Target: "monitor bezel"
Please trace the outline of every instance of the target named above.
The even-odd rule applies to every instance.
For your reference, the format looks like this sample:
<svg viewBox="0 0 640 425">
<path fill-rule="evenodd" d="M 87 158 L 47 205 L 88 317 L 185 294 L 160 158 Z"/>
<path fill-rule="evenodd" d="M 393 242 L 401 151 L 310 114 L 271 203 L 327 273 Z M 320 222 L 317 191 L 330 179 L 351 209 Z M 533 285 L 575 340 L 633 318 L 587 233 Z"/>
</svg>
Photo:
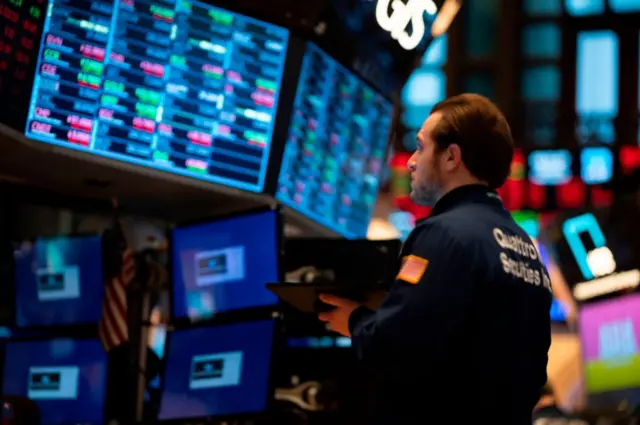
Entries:
<svg viewBox="0 0 640 425">
<path fill-rule="evenodd" d="M 169 419 L 159 419 L 159 413 L 157 419 L 158 423 L 169 425 L 176 424 L 182 424 L 185 420 L 205 422 L 231 420 L 239 420 L 260 417 L 272 410 L 276 402 L 275 398 L 276 384 L 277 380 L 274 371 L 274 367 L 283 348 L 285 339 L 282 333 L 282 324 L 275 308 L 271 310 L 271 317 L 267 318 L 248 320 L 242 320 L 224 323 L 220 323 L 200 322 L 191 326 L 175 327 L 167 334 L 161 368 L 161 391 L 159 406 L 161 406 L 165 393 L 166 378 L 165 380 L 170 345 L 173 338 L 173 332 L 188 331 L 206 328 L 216 328 L 233 325 L 241 325 L 249 323 L 266 322 L 271 322 L 273 327 L 272 334 L 272 342 L 267 383 L 267 391 L 264 410 L 253 412 L 248 412 L 233 414 L 188 417 Z"/>
<path fill-rule="evenodd" d="M 96 307 L 102 309 L 102 304 L 104 301 L 104 291 L 106 287 L 106 272 L 104 258 L 104 234 L 96 233 L 85 233 L 78 232 L 74 233 L 65 233 L 54 235 L 35 236 L 22 239 L 21 241 L 12 242 L 13 248 L 12 256 L 10 260 L 12 269 L 12 279 L 10 283 L 14 291 L 13 298 L 13 319 L 11 326 L 15 331 L 54 332 L 55 334 L 70 335 L 72 339 L 77 335 L 98 335 L 98 327 L 100 320 L 96 322 L 78 322 L 70 324 L 34 325 L 28 325 L 20 326 L 18 319 L 18 280 L 16 276 L 15 244 L 26 242 L 34 243 L 38 240 L 50 240 L 63 238 L 68 239 L 75 239 L 98 238 L 100 242 L 100 256 L 98 260 L 102 268 L 102 282 L 100 282 L 102 287 L 102 301 L 100 305 Z"/>
<path fill-rule="evenodd" d="M 176 283 L 174 279 L 174 231 L 181 228 L 192 227 L 238 218 L 249 217 L 268 212 L 274 212 L 276 221 L 277 276 L 279 281 L 283 281 L 285 276 L 284 265 L 284 245 L 285 241 L 284 232 L 284 211 L 281 205 L 275 204 L 231 213 L 185 221 L 170 227 L 167 231 L 167 236 L 169 251 L 167 266 L 169 278 L 168 288 L 170 292 L 169 302 L 170 316 L 169 325 L 179 328 L 187 326 L 206 326 L 216 324 L 225 324 L 248 318 L 258 319 L 270 315 L 272 310 L 278 307 L 279 299 L 272 305 L 256 306 L 240 309 L 227 310 L 215 313 L 210 316 L 199 318 L 191 318 L 187 315 L 183 316 L 176 316 L 175 311 L 176 307 L 175 300 Z"/>
<path fill-rule="evenodd" d="M 266 171 L 262 193 L 274 198 L 278 187 L 278 183 L 281 171 L 282 159 L 289 135 L 289 131 L 292 114 L 294 113 L 295 101 L 299 86 L 299 80 L 302 69 L 302 65 L 307 42 L 302 38 L 294 35 L 290 29 L 289 39 L 287 49 L 287 55 L 283 69 L 283 74 L 281 80 L 280 95 L 276 112 L 275 117 L 271 140 L 271 148 L 269 154 L 269 160 Z"/>
</svg>

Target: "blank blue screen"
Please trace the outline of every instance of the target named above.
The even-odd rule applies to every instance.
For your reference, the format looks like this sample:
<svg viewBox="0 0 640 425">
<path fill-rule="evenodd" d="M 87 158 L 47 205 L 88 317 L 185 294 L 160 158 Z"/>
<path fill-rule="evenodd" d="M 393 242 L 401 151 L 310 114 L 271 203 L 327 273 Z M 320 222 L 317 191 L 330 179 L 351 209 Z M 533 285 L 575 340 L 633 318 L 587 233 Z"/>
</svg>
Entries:
<svg viewBox="0 0 640 425">
<path fill-rule="evenodd" d="M 587 147 L 582 150 L 580 155 L 581 161 L 581 176 L 583 181 L 587 184 L 601 184 L 609 182 L 613 175 L 613 167 L 614 163 L 612 151 L 606 147 Z"/>
<path fill-rule="evenodd" d="M 640 2 L 637 0 L 609 0 L 609 4 L 612 10 L 617 13 L 640 12 Z"/>
<path fill-rule="evenodd" d="M 559 99 L 560 94 L 561 77 L 559 67 L 552 65 L 525 68 L 522 75 L 522 98 L 528 101 L 555 101 Z"/>
<path fill-rule="evenodd" d="M 445 64 L 447 60 L 447 50 L 448 42 L 447 35 L 445 34 L 435 39 L 434 39 L 425 52 L 422 59 L 422 65 L 430 67 L 441 66 Z"/>
<path fill-rule="evenodd" d="M 159 415 L 160 420 L 195 418 L 209 416 L 223 416 L 237 414 L 261 412 L 266 408 L 268 398 L 272 396 L 269 390 L 269 382 L 274 331 L 274 321 L 261 321 L 246 323 L 175 331 L 170 334 L 166 362 L 165 380 Z"/>
<path fill-rule="evenodd" d="M 187 317 L 194 318 L 206 317 L 218 312 L 276 304 L 278 298 L 265 288 L 267 282 L 277 282 L 279 278 L 278 213 L 273 210 L 231 218 L 185 227 L 179 227 L 173 230 L 172 238 L 173 292 L 173 309 L 175 318 Z"/>
<path fill-rule="evenodd" d="M 490 99 L 494 99 L 494 78 L 492 74 L 483 72 L 474 72 L 467 75 L 463 82 L 464 91 L 466 92 L 479 94 L 485 96 Z"/>
<path fill-rule="evenodd" d="M 619 44 L 618 37 L 615 32 L 608 30 L 601 31 L 585 31 L 578 34 L 577 44 L 576 111 L 581 115 L 588 115 L 592 114 L 612 117 L 616 115 L 618 110 L 619 56 Z"/>
<path fill-rule="evenodd" d="M 565 308 L 560 301 L 554 298 L 552 301 L 551 309 L 550 311 L 551 321 L 556 322 L 563 322 L 567 320 L 567 314 Z"/>
<path fill-rule="evenodd" d="M 403 102 L 408 108 L 424 106 L 431 107 L 440 101 L 444 99 L 446 88 L 445 77 L 444 72 L 439 69 L 419 68 L 410 76 L 402 92 L 402 98 Z M 426 117 L 423 115 L 420 126 Z"/>
<path fill-rule="evenodd" d="M 478 0 L 467 2 L 460 12 L 467 13 L 465 23 L 467 27 L 465 45 L 466 43 L 466 54 L 473 58 L 487 58 L 497 50 L 498 44 L 498 33 L 500 14 L 500 2 L 497 0 Z"/>
<path fill-rule="evenodd" d="M 561 0 L 524 0 L 524 9 L 525 13 L 531 16 L 555 16 L 560 15 L 561 11 Z"/>
<path fill-rule="evenodd" d="M 250 191 L 263 191 L 289 35 L 288 30 L 193 0 L 173 2 L 151 0 L 140 3 L 131 1 L 93 2 L 66 0 L 51 0 L 45 24 L 25 135 L 37 140 Z"/>
<path fill-rule="evenodd" d="M 572 158 L 570 152 L 566 150 L 543 150 L 531 152 L 528 159 L 529 171 L 529 178 L 531 182 L 540 185 L 548 185 L 552 186 L 564 184 L 571 180 L 572 176 L 571 163 L 572 165 Z"/>
<path fill-rule="evenodd" d="M 104 288 L 101 241 L 100 236 L 60 237 L 48 239 L 38 239 L 33 243 L 23 243 L 16 246 L 14 252 L 15 270 L 17 325 L 22 327 L 29 326 L 49 326 L 97 323 L 100 319 Z"/>
<path fill-rule="evenodd" d="M 568 13 L 573 16 L 582 16 L 595 15 L 603 13 L 605 9 L 605 0 L 565 0 L 565 6 Z"/>
<path fill-rule="evenodd" d="M 550 312 L 551 321 L 556 322 L 565 322 L 567 319 L 566 313 L 566 309 L 558 299 L 554 298 L 551 305 Z M 550 267 L 550 257 L 544 245 L 537 243 L 536 246 L 540 255 L 540 258 L 548 271 Z"/>
<path fill-rule="evenodd" d="M 96 340 L 60 340 L 48 341 L 12 342 L 7 343 L 3 380 L 3 391 L 5 395 L 16 395 L 30 398 L 39 406 L 42 425 L 60 425 L 81 423 L 91 425 L 103 424 L 104 404 L 106 393 L 107 359 L 100 342 Z"/>
<path fill-rule="evenodd" d="M 554 23 L 544 23 L 526 26 L 523 32 L 522 49 L 524 54 L 527 58 L 538 59 L 554 59 L 560 57 L 561 47 L 561 32 L 559 26 Z"/>
<path fill-rule="evenodd" d="M 379 182 L 384 168 L 393 111 L 393 104 L 358 77 L 312 43 L 308 43 L 306 48 L 281 168 L 276 196 L 278 200 L 334 231 L 350 238 L 365 237 L 379 190 Z"/>
</svg>

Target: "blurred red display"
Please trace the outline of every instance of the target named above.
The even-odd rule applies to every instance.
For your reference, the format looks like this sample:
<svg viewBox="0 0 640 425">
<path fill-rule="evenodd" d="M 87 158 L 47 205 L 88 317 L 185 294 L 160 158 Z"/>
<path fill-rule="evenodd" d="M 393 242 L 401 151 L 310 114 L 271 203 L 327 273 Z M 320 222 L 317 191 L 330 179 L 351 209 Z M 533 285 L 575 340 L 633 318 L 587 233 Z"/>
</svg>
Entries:
<svg viewBox="0 0 640 425">
<path fill-rule="evenodd" d="M 634 170 L 640 167 L 640 146 L 624 146 L 620 148 L 619 157 L 620 155 L 620 161 L 621 171 L 626 175 L 630 174 Z"/>
<path fill-rule="evenodd" d="M 528 183 L 526 179 L 525 158 L 524 153 L 519 149 L 514 150 L 514 156 L 511 165 L 510 174 L 506 182 L 498 191 L 503 201 L 506 208 L 511 211 L 516 211 L 526 208 L 526 196 Z"/>
<path fill-rule="evenodd" d="M 391 190 L 393 197 L 394 206 L 400 210 L 411 213 L 415 219 L 420 219 L 429 215 L 431 208 L 417 205 L 411 200 L 410 195 L 411 188 L 410 173 L 407 167 L 407 163 L 412 154 L 404 152 L 394 154 L 390 162 L 391 172 Z"/>
<path fill-rule="evenodd" d="M 567 183 L 560 185 L 556 187 L 556 204 L 559 209 L 577 209 L 584 208 L 586 203 L 586 191 L 584 182 L 578 177 L 573 177 L 572 180 Z"/>
<path fill-rule="evenodd" d="M 529 183 L 528 198 L 528 206 L 532 209 L 539 210 L 544 209 L 547 204 L 547 188 L 544 186 L 532 183 Z"/>
<path fill-rule="evenodd" d="M 590 188 L 590 205 L 593 207 L 605 207 L 610 206 L 613 201 L 613 194 L 611 190 L 606 189 L 599 186 L 595 186 Z"/>
</svg>

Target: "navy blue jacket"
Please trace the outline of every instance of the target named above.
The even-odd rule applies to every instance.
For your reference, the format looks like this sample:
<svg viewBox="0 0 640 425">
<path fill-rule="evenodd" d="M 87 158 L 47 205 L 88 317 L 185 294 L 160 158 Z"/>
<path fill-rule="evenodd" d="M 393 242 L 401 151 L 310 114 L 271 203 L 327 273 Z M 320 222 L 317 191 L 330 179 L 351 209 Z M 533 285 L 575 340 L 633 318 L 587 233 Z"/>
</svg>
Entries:
<svg viewBox="0 0 640 425">
<path fill-rule="evenodd" d="M 530 425 L 534 406 L 546 381 L 547 354 L 550 344 L 550 321 L 551 287 L 548 275 L 530 238 L 513 220 L 496 193 L 479 184 L 454 189 L 439 200 L 428 218 L 418 223 L 403 247 L 400 271 L 386 299 L 376 313 L 362 306 L 352 313 L 349 322 L 353 346 L 362 362 L 370 367 L 380 385 L 375 404 L 376 423 L 388 425 L 405 425 L 439 423 L 466 424 L 489 421 L 493 424 Z"/>
</svg>

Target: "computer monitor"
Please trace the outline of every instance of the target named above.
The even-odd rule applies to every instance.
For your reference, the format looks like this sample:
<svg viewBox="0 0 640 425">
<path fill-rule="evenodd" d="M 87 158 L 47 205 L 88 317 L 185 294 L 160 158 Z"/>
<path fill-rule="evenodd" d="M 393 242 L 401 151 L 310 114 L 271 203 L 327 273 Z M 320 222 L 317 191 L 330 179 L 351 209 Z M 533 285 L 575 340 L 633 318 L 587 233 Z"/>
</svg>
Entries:
<svg viewBox="0 0 640 425">
<path fill-rule="evenodd" d="M 287 139 L 277 186 L 276 198 L 287 206 L 307 216 L 335 232 L 350 238 L 365 237 L 378 193 L 380 179 L 385 163 L 393 112 L 393 104 L 357 76 L 312 43 L 307 43 Z"/>
<path fill-rule="evenodd" d="M 60 236 L 48 238 L 38 238 L 33 241 L 27 241 L 14 245 L 14 269 L 16 300 L 17 326 L 22 327 L 66 326 L 96 323 L 100 320 L 104 286 L 101 237 L 97 235 L 85 236 Z"/>
<path fill-rule="evenodd" d="M 275 324 L 273 320 L 238 323 L 220 326 L 199 327 L 174 331 L 169 335 L 165 360 L 166 364 L 163 390 L 158 418 L 162 421 L 251 414 L 262 412 L 267 408 L 269 400 L 273 397 L 273 389 L 270 384 L 270 371 L 274 346 Z"/>
<path fill-rule="evenodd" d="M 201 319 L 220 313 L 243 309 L 262 307 L 277 304 L 277 298 L 264 287 L 266 283 L 280 281 L 280 243 L 282 232 L 281 214 L 279 210 L 267 209 L 213 220 L 202 223 L 178 226 L 171 231 L 171 260 L 173 287 L 172 311 L 174 319 L 186 318 Z"/>
<path fill-rule="evenodd" d="M 90 424 L 102 424 L 104 420 L 104 406 L 106 394 L 107 364 L 107 357 L 99 340 L 93 339 L 56 339 L 52 340 L 22 341 L 10 341 L 5 344 L 5 360 L 2 379 L 2 394 L 27 397 L 36 403 L 40 411 L 42 425 Z"/>
<path fill-rule="evenodd" d="M 45 143 L 85 152 L 249 191 L 261 192 L 264 186 L 289 37 L 287 29 L 215 7 L 197 0 L 170 2 L 159 0 L 140 2 L 127 1 L 49 0 L 48 10 L 38 10 L 44 21 L 41 39 L 31 41 L 39 50 L 25 132 L 27 137 Z"/>
<path fill-rule="evenodd" d="M 584 305 L 579 312 L 579 332 L 582 345 L 583 360 L 586 371 L 586 388 L 588 394 L 598 394 L 622 390 L 640 389 L 640 293 Z"/>
</svg>

